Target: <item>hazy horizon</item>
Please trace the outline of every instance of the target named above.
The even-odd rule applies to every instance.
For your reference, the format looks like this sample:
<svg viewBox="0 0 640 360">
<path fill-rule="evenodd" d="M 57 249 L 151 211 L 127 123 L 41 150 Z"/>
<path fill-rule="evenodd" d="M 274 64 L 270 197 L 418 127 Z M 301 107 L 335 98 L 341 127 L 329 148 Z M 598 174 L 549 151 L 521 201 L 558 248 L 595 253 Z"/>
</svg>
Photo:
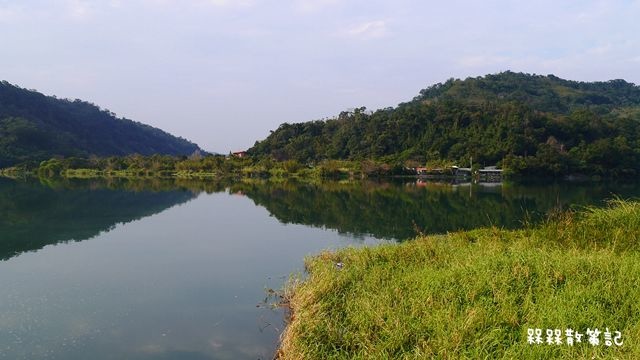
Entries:
<svg viewBox="0 0 640 360">
<path fill-rule="evenodd" d="M 490 1 L 481 4 L 456 0 L 445 4 L 418 1 L 296 0 L 278 2 L 263 0 L 190 0 L 18 1 L 0 0 L 0 27 L 3 33 L 0 78 L 16 85 L 58 97 L 85 100 L 130 119 L 151 125 L 198 143 L 205 150 L 223 153 L 248 148 L 285 122 L 299 122 L 336 116 L 342 110 L 362 106 L 375 110 L 410 100 L 422 89 L 447 79 L 481 76 L 508 70 L 545 75 L 552 74 L 569 80 L 600 81 L 619 79 L 640 84 L 640 23 L 640 1 L 586 1 L 557 2 Z"/>
</svg>

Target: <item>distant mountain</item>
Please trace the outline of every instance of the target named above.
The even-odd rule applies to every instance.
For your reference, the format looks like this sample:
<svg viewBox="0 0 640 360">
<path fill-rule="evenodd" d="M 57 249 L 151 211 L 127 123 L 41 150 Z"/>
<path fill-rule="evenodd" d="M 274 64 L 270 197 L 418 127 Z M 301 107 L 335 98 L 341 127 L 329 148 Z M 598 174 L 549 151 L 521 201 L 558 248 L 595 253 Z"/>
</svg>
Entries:
<svg viewBox="0 0 640 360">
<path fill-rule="evenodd" d="M 79 100 L 70 100 L 47 96 L 33 90 L 22 89 L 3 80 L 0 84 L 0 168 L 24 162 L 36 162 L 56 156 L 69 156 L 87 157 L 92 155 L 101 156 L 124 155 L 136 153 L 144 155 L 160 154 L 173 155 L 188 155 L 199 149 L 197 145 L 182 138 L 176 137 L 159 129 L 127 119 L 118 118 L 108 110 L 104 110 L 93 104 Z"/>
<path fill-rule="evenodd" d="M 281 160 L 291 159 L 306 163 L 332 159 L 380 159 L 387 162 L 405 162 L 409 160 L 424 162 L 445 160 L 468 165 L 470 156 L 478 163 L 488 165 L 499 164 L 516 174 L 559 175 L 574 173 L 606 175 L 640 175 L 640 87 L 622 80 L 590 83 L 564 80 L 552 75 L 544 76 L 510 72 L 503 73 L 462 80 L 454 79 L 424 89 L 413 99 L 394 108 L 387 108 L 371 112 L 361 108 L 342 113 L 334 119 L 282 125 L 264 140 L 256 142 L 248 154 L 260 157 L 271 157 Z"/>
</svg>

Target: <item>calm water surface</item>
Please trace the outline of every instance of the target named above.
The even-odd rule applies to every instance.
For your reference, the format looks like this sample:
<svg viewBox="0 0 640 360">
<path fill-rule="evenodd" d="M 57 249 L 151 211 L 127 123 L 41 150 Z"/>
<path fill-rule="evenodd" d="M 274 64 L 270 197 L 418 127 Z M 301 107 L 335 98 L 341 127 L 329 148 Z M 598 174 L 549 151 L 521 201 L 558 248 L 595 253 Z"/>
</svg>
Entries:
<svg viewBox="0 0 640 360">
<path fill-rule="evenodd" d="M 283 323 L 283 311 L 268 305 L 276 300 L 267 298 L 268 288 L 280 289 L 290 273 L 302 271 L 304 257 L 322 250 L 346 246 L 358 246 L 411 238 L 419 231 L 434 233 L 484 226 L 519 227 L 524 220 L 534 222 L 553 209 L 590 204 L 601 205 L 604 199 L 614 196 L 633 197 L 640 195 L 639 185 L 604 185 L 582 184 L 475 186 L 414 183 L 329 183 L 314 185 L 259 183 L 224 184 L 188 182 L 61 182 L 48 184 L 0 179 L 0 359 L 269 359 L 273 355 Z"/>
</svg>

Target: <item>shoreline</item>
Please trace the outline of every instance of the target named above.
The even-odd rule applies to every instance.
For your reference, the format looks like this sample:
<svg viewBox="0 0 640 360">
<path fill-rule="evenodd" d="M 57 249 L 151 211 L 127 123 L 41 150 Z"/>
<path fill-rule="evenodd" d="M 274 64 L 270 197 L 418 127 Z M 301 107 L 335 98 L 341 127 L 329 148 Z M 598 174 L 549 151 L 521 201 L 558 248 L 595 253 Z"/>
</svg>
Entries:
<svg viewBox="0 0 640 360">
<path fill-rule="evenodd" d="M 431 236 L 422 236 L 405 243 L 356 249 L 350 248 L 318 254 L 306 260 L 307 278 L 284 289 L 293 316 L 282 335 L 276 359 L 364 358 L 521 358 L 525 359 L 601 357 L 640 358 L 640 347 L 633 341 L 640 333 L 640 323 L 635 315 L 640 314 L 640 305 L 636 300 L 640 295 L 640 281 L 636 278 L 640 269 L 640 202 L 615 200 L 605 209 L 590 208 L 582 212 L 561 214 L 539 226 L 516 230 L 489 228 Z M 588 343 L 569 346 L 530 345 L 527 341 L 527 329 L 574 329 L 583 333 L 597 327 L 604 333 L 606 328 L 620 332 L 626 341 L 623 346 L 594 346 Z"/>
<path fill-rule="evenodd" d="M 614 182 L 633 183 L 639 181 L 635 178 L 627 177 L 618 178 L 595 175 L 590 176 L 578 174 L 568 175 L 561 177 L 512 177 L 506 176 L 498 180 L 485 180 L 467 177 L 423 175 L 394 175 L 390 174 L 376 175 L 369 175 L 362 173 L 343 173 L 338 176 L 323 176 L 317 167 L 300 172 L 278 172 L 273 174 L 261 173 L 254 173 L 244 170 L 228 173 L 216 171 L 158 171 L 146 169 L 116 170 L 74 169 L 66 169 L 57 174 L 40 174 L 37 170 L 32 171 L 16 168 L 5 168 L 0 170 L 0 177 L 15 179 L 36 178 L 84 179 L 187 179 L 210 180 L 248 179 L 281 181 L 286 180 L 315 181 L 371 180 L 405 180 L 410 179 L 419 182 L 447 183 L 456 184 L 498 184 L 508 182 L 512 182 L 525 184 L 542 182 L 546 183 L 559 181 L 563 182 L 584 183 Z"/>
</svg>

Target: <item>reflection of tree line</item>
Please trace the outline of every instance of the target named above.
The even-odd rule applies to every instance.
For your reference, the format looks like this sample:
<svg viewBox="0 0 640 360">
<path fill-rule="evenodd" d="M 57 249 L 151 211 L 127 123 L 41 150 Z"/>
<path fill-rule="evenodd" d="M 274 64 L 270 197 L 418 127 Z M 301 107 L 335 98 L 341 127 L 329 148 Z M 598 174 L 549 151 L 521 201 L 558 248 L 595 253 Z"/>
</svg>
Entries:
<svg viewBox="0 0 640 360">
<path fill-rule="evenodd" d="M 102 181 L 82 182 L 65 181 L 56 183 L 42 184 L 31 182 L 17 182 L 0 179 L 0 259 L 5 260 L 23 252 L 37 250 L 47 245 L 68 241 L 79 241 L 93 237 L 104 231 L 112 229 L 116 224 L 129 222 L 158 213 L 177 204 L 188 201 L 196 196 L 194 192 L 168 184 L 120 181 L 121 182 L 106 182 Z"/>
<path fill-rule="evenodd" d="M 504 185 L 492 188 L 430 184 L 420 187 L 410 184 L 353 183 L 349 184 L 328 183 L 318 184 L 264 183 L 243 185 L 241 190 L 257 204 L 263 206 L 280 221 L 335 229 L 340 232 L 403 240 L 415 236 L 417 230 L 427 233 L 437 233 L 495 225 L 499 227 L 513 228 L 521 226 L 525 220 L 535 222 L 543 218 L 549 211 L 571 205 L 583 205 L 597 203 L 603 199 L 611 197 L 611 190 L 626 197 L 639 194 L 638 185 L 625 188 L 612 188 L 602 185 L 585 185 L 565 184 L 530 186 Z"/>
<path fill-rule="evenodd" d="M 231 183 L 228 181 L 205 181 L 197 179 L 191 179 L 187 178 L 181 179 L 161 178 L 157 177 L 113 178 L 77 179 L 72 178 L 54 177 L 39 177 L 38 182 L 43 186 L 54 189 L 64 189 L 68 190 L 81 189 L 103 189 L 127 191 L 137 192 L 144 191 L 151 191 L 156 192 L 165 191 L 188 190 L 196 193 L 203 192 L 212 193 L 224 191 Z"/>
<path fill-rule="evenodd" d="M 345 233 L 403 240 L 415 236 L 417 229 L 428 234 L 493 225 L 504 227 L 519 227 L 525 218 L 535 221 L 543 217 L 549 210 L 573 204 L 586 205 L 617 194 L 623 197 L 637 196 L 640 192 L 639 185 L 616 186 L 563 184 L 518 186 L 506 184 L 492 188 L 487 188 L 428 183 L 418 186 L 414 183 L 343 182 L 302 183 L 286 182 L 276 183 L 263 181 L 245 182 L 228 182 L 181 179 L 108 179 L 86 180 L 50 179 L 18 182 L 0 178 L 0 259 L 7 259 L 20 253 L 39 249 L 47 245 L 68 241 L 88 239 L 113 228 L 116 224 L 129 222 L 158 213 L 175 205 L 189 201 L 202 192 L 210 193 L 225 192 L 246 195 L 282 222 L 329 228 Z"/>
</svg>

